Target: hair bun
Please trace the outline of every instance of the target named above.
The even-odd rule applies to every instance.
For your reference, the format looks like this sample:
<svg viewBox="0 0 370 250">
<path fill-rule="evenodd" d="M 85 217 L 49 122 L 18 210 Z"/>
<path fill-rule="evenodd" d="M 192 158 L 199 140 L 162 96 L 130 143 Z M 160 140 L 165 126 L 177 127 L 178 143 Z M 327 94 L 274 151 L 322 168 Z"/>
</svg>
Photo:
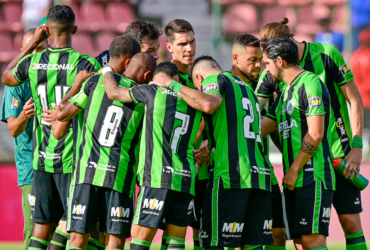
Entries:
<svg viewBox="0 0 370 250">
<path fill-rule="evenodd" d="M 289 20 L 287 17 L 285 17 L 281 19 L 280 23 L 285 25 L 286 24 L 290 21 Z"/>
</svg>

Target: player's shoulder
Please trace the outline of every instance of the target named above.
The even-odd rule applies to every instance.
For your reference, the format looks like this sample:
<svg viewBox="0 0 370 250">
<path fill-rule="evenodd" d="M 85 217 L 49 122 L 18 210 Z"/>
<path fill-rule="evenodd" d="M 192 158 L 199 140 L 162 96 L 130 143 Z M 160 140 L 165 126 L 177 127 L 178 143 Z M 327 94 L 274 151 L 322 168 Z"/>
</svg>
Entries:
<svg viewBox="0 0 370 250">
<path fill-rule="evenodd" d="M 315 53 L 324 54 L 334 59 L 337 57 L 342 57 L 342 56 L 339 50 L 334 46 L 330 44 L 323 43 L 317 42 L 311 42 L 313 43 L 308 43 L 310 47 L 310 49 L 309 49 L 311 53 Z"/>
<path fill-rule="evenodd" d="M 107 50 L 102 52 L 96 57 L 96 58 L 98 62 L 99 62 L 102 67 L 103 65 L 103 67 L 107 65 L 109 61 L 109 50 Z"/>
<path fill-rule="evenodd" d="M 138 85 L 135 81 L 129 78 L 119 74 L 114 73 L 114 76 L 116 80 L 119 84 L 121 86 L 126 88 L 130 88 L 135 86 Z"/>
</svg>

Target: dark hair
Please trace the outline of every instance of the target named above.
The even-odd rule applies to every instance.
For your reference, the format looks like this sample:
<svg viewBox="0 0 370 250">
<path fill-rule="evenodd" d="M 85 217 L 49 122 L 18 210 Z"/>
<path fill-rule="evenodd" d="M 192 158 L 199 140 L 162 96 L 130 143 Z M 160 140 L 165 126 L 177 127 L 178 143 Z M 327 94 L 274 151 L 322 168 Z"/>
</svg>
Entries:
<svg viewBox="0 0 370 250">
<path fill-rule="evenodd" d="M 171 77 L 172 77 L 179 74 L 179 71 L 176 65 L 170 62 L 161 62 L 155 69 L 153 75 L 154 76 L 159 73 L 162 73 L 167 75 Z"/>
<path fill-rule="evenodd" d="M 263 52 L 267 54 L 269 58 L 274 60 L 274 61 L 279 57 L 280 57 L 287 62 L 289 66 L 293 66 L 300 65 L 299 59 L 298 48 L 295 42 L 290 39 L 289 37 L 285 36 L 276 36 L 267 41 L 263 48 Z"/>
<path fill-rule="evenodd" d="M 284 36 L 293 37 L 294 35 L 295 34 L 291 33 L 290 28 L 286 25 L 289 21 L 288 18 L 284 17 L 285 18 L 282 18 L 280 22 L 272 22 L 265 25 L 261 28 L 260 33 L 260 40 L 266 42 L 264 41 L 268 41 L 271 38 L 277 36 Z"/>
<path fill-rule="evenodd" d="M 260 42 L 259 39 L 252 35 L 247 34 L 243 34 L 238 36 L 234 39 L 233 45 L 239 45 L 243 47 L 258 47 L 260 46 Z"/>
<path fill-rule="evenodd" d="M 319 24 L 322 26 L 326 25 L 330 25 L 331 21 L 331 19 L 329 18 L 324 18 L 320 20 L 319 19 Z"/>
<path fill-rule="evenodd" d="M 158 39 L 163 32 L 157 28 L 153 22 L 141 20 L 137 20 L 132 22 L 131 22 L 129 26 L 127 28 L 125 34 L 133 38 L 140 44 L 141 44 L 147 40 L 153 40 Z"/>
<path fill-rule="evenodd" d="M 69 6 L 65 5 L 56 5 L 52 7 L 49 10 L 47 17 L 47 22 L 55 22 L 59 24 L 70 25 L 74 25 L 75 23 L 75 15 L 73 11 Z"/>
<path fill-rule="evenodd" d="M 36 28 L 32 28 L 28 29 L 22 36 L 21 45 L 23 48 L 24 37 L 30 34 L 34 34 L 36 30 Z"/>
<path fill-rule="evenodd" d="M 192 76 L 193 70 L 197 63 L 201 61 L 206 60 L 210 62 L 212 67 L 217 69 L 221 69 L 222 70 L 220 66 L 217 62 L 213 57 L 206 55 L 202 55 L 204 56 L 197 57 L 192 64 L 189 70 L 189 72 L 188 76 L 190 81 L 193 81 Z"/>
<path fill-rule="evenodd" d="M 112 41 L 112 42 L 109 49 L 109 53 L 110 57 L 115 58 L 119 58 L 123 56 L 129 56 L 131 57 L 136 54 L 141 52 L 141 48 L 138 42 L 134 39 L 133 38 L 126 35 L 121 35 L 117 37 Z"/>
<path fill-rule="evenodd" d="M 182 19 L 176 19 L 171 21 L 165 26 L 164 30 L 167 42 L 171 42 L 174 40 L 175 34 L 176 33 L 182 33 L 190 31 L 194 32 L 192 25 L 187 21 Z"/>
</svg>

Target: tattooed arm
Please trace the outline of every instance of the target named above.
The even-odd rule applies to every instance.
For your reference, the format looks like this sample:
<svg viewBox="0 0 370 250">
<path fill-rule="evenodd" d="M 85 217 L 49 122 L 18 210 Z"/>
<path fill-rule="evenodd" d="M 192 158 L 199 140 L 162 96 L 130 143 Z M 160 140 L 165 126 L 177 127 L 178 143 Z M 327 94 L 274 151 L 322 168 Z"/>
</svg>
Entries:
<svg viewBox="0 0 370 250">
<path fill-rule="evenodd" d="M 122 102 L 133 102 L 133 101 L 129 93 L 129 89 L 127 88 L 119 88 L 118 83 L 115 78 L 113 73 L 112 72 L 108 72 L 104 74 L 104 78 L 103 79 L 104 85 L 107 95 L 110 100 L 114 100 Z"/>
<path fill-rule="evenodd" d="M 294 190 L 295 185 L 299 175 L 300 171 L 303 167 L 314 154 L 319 146 L 322 140 L 324 135 L 325 123 L 325 116 L 314 116 L 310 117 L 307 117 L 308 132 L 303 139 L 301 149 L 290 168 L 288 172 L 283 179 L 283 183 L 287 185 L 289 190 Z"/>
</svg>

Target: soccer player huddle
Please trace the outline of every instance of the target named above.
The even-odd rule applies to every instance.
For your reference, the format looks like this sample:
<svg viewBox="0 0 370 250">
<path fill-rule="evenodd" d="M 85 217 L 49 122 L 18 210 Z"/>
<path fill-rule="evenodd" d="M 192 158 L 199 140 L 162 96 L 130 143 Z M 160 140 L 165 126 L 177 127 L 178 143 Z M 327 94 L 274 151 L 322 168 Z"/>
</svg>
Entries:
<svg viewBox="0 0 370 250">
<path fill-rule="evenodd" d="M 23 50 L 8 66 L 3 75 L 3 84 L 13 87 L 23 84 L 29 84 L 35 104 L 33 160 L 34 180 L 31 201 L 34 228 L 29 249 L 123 249 L 127 237 L 132 237 L 129 249 L 148 250 L 158 229 L 163 229 L 161 249 L 184 249 L 187 226 L 193 227 L 194 250 L 231 248 L 285 250 L 286 240 L 293 240 L 297 249 L 327 249 L 326 245 L 332 204 L 336 210 L 346 238 L 347 249 L 367 249 L 361 226 L 359 214 L 362 210 L 360 190 L 345 180 L 359 174 L 362 152 L 363 104 L 352 73 L 338 50 L 328 44 L 297 42 L 288 27 L 286 18 L 262 27 L 260 39 L 248 34 L 238 35 L 233 42 L 231 71 L 224 71 L 212 57 L 204 55 L 196 58 L 196 35 L 189 21 L 178 19 L 172 20 L 164 28 L 167 49 L 172 55 L 172 61 L 157 64 L 160 32 L 150 21 L 136 20 L 129 25 L 125 34 L 114 39 L 108 51 L 103 52 L 96 59 L 73 50 L 70 37 L 77 31 L 73 10 L 66 5 L 56 5 L 49 10 L 46 23 L 35 30 L 33 38 Z M 283 187 L 281 191 L 269 158 L 269 136 L 282 153 L 284 170 Z M 344 176 L 334 171 L 333 160 L 341 158 L 347 161 Z M 39 53 L 31 53 L 49 37 L 51 45 Z M 56 119 L 49 123 L 50 112 L 55 112 Z M 266 69 L 260 73 L 262 60 L 266 63 Z M 135 197 L 136 184 L 140 189 L 136 202 Z M 349 112 L 347 102 L 352 106 Z"/>
</svg>

